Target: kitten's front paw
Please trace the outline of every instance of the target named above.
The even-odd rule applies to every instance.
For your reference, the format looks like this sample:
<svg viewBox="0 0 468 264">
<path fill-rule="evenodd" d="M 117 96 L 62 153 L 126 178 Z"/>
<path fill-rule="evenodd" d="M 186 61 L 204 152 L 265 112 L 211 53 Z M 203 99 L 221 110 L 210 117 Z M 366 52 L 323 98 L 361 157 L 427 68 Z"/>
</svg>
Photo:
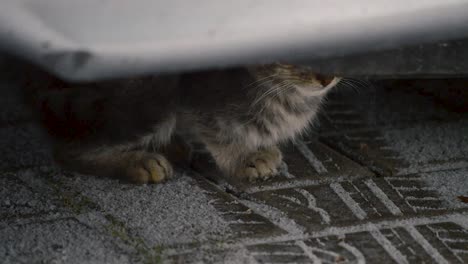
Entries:
<svg viewBox="0 0 468 264">
<path fill-rule="evenodd" d="M 271 147 L 264 149 L 260 150 L 254 153 L 249 156 L 244 164 L 243 168 L 238 171 L 237 176 L 239 177 L 248 179 L 250 181 L 261 180 L 265 180 L 269 178 L 278 174 L 278 168 L 281 163 L 282 159 L 282 155 L 280 151 L 277 147 Z"/>
<path fill-rule="evenodd" d="M 131 181 L 138 183 L 158 183 L 163 181 L 173 176 L 173 169 L 171 165 L 167 159 L 163 156 L 159 154 L 148 153 L 140 157 L 135 157 L 134 161 L 131 161 L 127 169 L 127 175 Z"/>
</svg>

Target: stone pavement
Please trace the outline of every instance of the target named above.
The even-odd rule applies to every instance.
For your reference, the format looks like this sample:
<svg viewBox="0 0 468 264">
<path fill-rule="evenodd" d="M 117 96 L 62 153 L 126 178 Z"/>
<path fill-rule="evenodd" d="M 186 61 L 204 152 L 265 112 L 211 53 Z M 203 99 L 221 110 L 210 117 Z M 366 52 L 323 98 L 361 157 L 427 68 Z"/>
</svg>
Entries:
<svg viewBox="0 0 468 264">
<path fill-rule="evenodd" d="M 0 80 L 0 263 L 463 263 L 468 261 L 468 113 L 457 86 L 468 89 L 468 81 L 458 81 L 456 85 L 443 81 L 432 83 L 402 82 L 380 82 L 373 87 L 339 90 L 331 94 L 317 124 L 308 135 L 293 143 L 283 146 L 285 157 L 281 175 L 272 180 L 248 185 L 223 180 L 202 148 L 197 152 L 192 171 L 183 171 L 172 181 L 159 185 L 131 185 L 114 180 L 74 174 L 57 168 L 50 157 L 45 138 L 31 119 L 31 115 L 21 104 L 17 94 L 20 83 L 11 73 L 4 73 Z"/>
</svg>

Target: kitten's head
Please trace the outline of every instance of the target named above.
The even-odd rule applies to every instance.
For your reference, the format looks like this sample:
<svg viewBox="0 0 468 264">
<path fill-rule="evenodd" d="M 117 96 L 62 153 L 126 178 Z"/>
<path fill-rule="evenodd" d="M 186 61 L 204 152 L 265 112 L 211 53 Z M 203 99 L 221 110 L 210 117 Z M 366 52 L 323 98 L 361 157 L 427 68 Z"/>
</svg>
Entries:
<svg viewBox="0 0 468 264">
<path fill-rule="evenodd" d="M 277 63 L 273 64 L 269 64 L 251 67 L 250 66 L 249 70 L 257 81 L 262 82 L 270 82 L 275 85 L 279 85 L 287 87 L 293 86 L 301 90 L 320 93 L 328 90 L 336 85 L 341 79 L 340 77 L 321 75 L 312 71 L 306 66 Z"/>
</svg>

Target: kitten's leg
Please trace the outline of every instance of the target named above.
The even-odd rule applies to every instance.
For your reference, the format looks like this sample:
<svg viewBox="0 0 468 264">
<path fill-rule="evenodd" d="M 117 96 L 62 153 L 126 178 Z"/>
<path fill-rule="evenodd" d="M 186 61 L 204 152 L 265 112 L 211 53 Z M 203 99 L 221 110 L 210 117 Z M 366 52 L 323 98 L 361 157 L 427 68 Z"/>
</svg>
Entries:
<svg viewBox="0 0 468 264">
<path fill-rule="evenodd" d="M 220 144 L 206 143 L 208 150 L 210 151 L 218 166 L 224 173 L 230 176 L 251 181 L 268 179 L 278 173 L 278 168 L 282 161 L 282 155 L 279 149 L 275 146 L 266 147 L 253 151 L 244 149 L 236 145 L 224 145 Z"/>
<path fill-rule="evenodd" d="M 159 183 L 173 176 L 173 168 L 167 159 L 161 154 L 148 152 L 141 150 L 128 150 L 128 148 L 120 146 L 87 150 L 76 148 L 63 148 L 55 152 L 56 159 L 64 167 L 83 173 L 101 176 L 115 177 L 137 183 Z"/>
<path fill-rule="evenodd" d="M 278 167 L 280 166 L 282 159 L 282 155 L 280 151 L 275 145 L 271 147 L 263 148 L 257 151 L 250 154 L 246 159 L 244 163 L 239 164 L 237 171 L 236 176 L 240 177 L 247 178 L 252 181 L 258 179 L 267 179 L 277 174 L 278 172 Z"/>
<path fill-rule="evenodd" d="M 140 183 L 158 183 L 168 179 L 173 176 L 173 169 L 171 165 L 167 159 L 163 155 L 156 153 L 150 153 L 142 151 L 134 151 L 125 154 L 124 156 L 126 164 L 125 166 L 126 168 L 124 177 L 129 180 L 133 182 Z"/>
</svg>

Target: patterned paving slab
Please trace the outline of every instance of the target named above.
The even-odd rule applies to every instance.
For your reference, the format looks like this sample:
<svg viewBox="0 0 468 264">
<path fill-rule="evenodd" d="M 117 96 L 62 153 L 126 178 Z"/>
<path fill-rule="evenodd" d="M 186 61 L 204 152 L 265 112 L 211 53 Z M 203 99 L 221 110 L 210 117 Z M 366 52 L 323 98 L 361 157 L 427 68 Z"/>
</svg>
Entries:
<svg viewBox="0 0 468 264">
<path fill-rule="evenodd" d="M 223 219 L 227 222 L 229 227 L 234 233 L 234 239 L 245 238 L 275 236 L 285 234 L 286 232 L 272 223 L 266 218 L 256 213 L 250 208 L 243 204 L 232 196 L 224 192 L 221 192 L 219 188 L 212 183 L 199 176 L 195 176 L 200 187 L 204 189 L 207 195 L 212 198 L 211 203 L 218 211 Z"/>
<path fill-rule="evenodd" d="M 325 134 L 339 134 L 345 131 L 350 132 L 362 130 L 389 128 L 410 127 L 416 124 L 431 122 L 450 121 L 465 119 L 468 114 L 464 105 L 468 105 L 466 98 L 466 90 L 468 83 L 466 79 L 452 80 L 386 80 L 360 86 L 353 89 L 346 87 L 335 90 L 329 95 L 320 116 L 320 133 Z M 443 98 L 446 103 L 442 105 L 439 101 Z M 455 105 L 459 106 L 455 110 L 451 107 Z"/>
<path fill-rule="evenodd" d="M 468 259 L 468 230 L 459 224 L 452 222 L 440 222 L 442 223 L 427 224 L 412 226 L 400 226 L 369 231 L 348 233 L 335 236 L 329 236 L 290 241 L 252 245 L 247 247 L 256 261 L 261 263 L 377 263 L 465 263 Z"/>
<path fill-rule="evenodd" d="M 242 244 L 227 245 L 224 249 L 213 250 L 200 248 L 188 250 L 181 254 L 171 255 L 169 259 L 176 260 L 177 263 L 198 263 L 206 258 L 209 253 L 215 254 L 218 262 L 234 257 L 241 261 L 233 263 L 378 263 L 465 263 L 468 259 L 468 244 L 467 213 L 455 213 L 432 217 L 426 217 L 402 219 L 394 221 L 383 221 L 365 224 L 331 228 L 305 235 L 292 235 L 274 239 L 247 241 Z"/>
<path fill-rule="evenodd" d="M 340 135 L 335 135 L 323 136 L 322 140 L 331 146 L 353 159 L 368 167 L 376 173 L 380 175 L 401 175 L 425 172 L 429 171 L 448 170 L 468 167 L 468 121 L 461 120 L 456 122 L 432 124 L 416 125 L 410 128 L 391 129 L 383 130 L 368 130 L 349 133 L 345 132 Z M 427 134 L 428 130 L 432 131 Z"/>
<path fill-rule="evenodd" d="M 321 141 L 352 159 L 366 166 L 379 175 L 411 174 L 429 171 L 463 168 L 468 167 L 468 131 L 467 112 L 453 112 L 441 107 L 436 96 L 425 96 L 429 94 L 434 95 L 441 87 L 433 86 L 425 86 L 415 90 L 405 87 L 392 86 L 393 81 L 382 84 L 388 88 L 382 88 L 371 91 L 367 90 L 363 93 L 355 93 L 348 91 L 333 94 L 329 99 L 327 106 L 320 119 L 321 123 Z"/>
</svg>

